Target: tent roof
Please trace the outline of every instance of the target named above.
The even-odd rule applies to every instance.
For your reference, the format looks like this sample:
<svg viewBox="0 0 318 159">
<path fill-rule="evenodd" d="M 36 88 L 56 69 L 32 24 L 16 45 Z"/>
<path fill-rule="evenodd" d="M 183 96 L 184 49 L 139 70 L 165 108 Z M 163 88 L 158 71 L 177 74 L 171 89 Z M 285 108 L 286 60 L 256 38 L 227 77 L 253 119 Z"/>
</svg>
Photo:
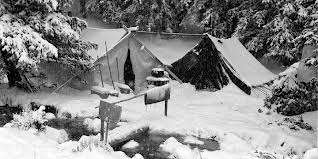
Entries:
<svg viewBox="0 0 318 159">
<path fill-rule="evenodd" d="M 217 49 L 224 57 L 238 74 L 240 76 L 241 80 L 245 81 L 248 85 L 252 86 L 256 86 L 261 85 L 269 81 L 273 80 L 276 76 L 262 65 L 240 42 L 237 38 L 224 39 L 220 39 L 213 37 L 210 35 L 208 35 L 212 42 L 213 42 Z"/>
<path fill-rule="evenodd" d="M 202 34 L 192 34 L 164 33 L 148 32 L 134 31 L 133 33 L 135 38 L 144 44 L 151 52 L 153 54 L 163 63 L 167 65 L 169 65 L 183 57 L 186 53 L 199 43 L 203 36 Z"/>
<path fill-rule="evenodd" d="M 98 44 L 98 49 L 96 50 L 93 49 L 88 51 L 88 54 L 92 57 L 94 61 L 105 54 L 106 50 L 105 41 L 107 45 L 107 50 L 108 50 L 115 46 L 122 37 L 126 34 L 127 34 L 126 30 L 121 28 L 119 29 L 106 29 L 92 28 L 88 28 L 84 30 L 83 30 L 81 34 L 81 39 L 85 40 Z"/>
</svg>

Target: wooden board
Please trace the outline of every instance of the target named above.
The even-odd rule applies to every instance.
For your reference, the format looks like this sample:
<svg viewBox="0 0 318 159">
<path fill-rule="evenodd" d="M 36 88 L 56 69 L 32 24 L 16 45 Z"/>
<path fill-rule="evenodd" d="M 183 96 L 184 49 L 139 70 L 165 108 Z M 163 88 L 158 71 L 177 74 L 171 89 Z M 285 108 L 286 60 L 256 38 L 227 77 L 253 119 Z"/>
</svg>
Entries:
<svg viewBox="0 0 318 159">
<path fill-rule="evenodd" d="M 99 112 L 99 116 L 101 120 L 104 120 L 108 117 L 109 122 L 109 126 L 112 127 L 116 126 L 120 119 L 122 111 L 122 109 L 121 107 L 114 104 L 109 103 L 102 100 L 100 102 Z"/>
</svg>

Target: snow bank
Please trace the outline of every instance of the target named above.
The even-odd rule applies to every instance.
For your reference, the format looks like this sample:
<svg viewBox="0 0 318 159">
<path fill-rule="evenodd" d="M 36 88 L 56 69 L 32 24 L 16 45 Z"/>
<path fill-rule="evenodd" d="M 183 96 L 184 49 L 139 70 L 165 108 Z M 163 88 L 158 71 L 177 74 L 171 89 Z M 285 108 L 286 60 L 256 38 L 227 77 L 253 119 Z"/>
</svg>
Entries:
<svg viewBox="0 0 318 159">
<path fill-rule="evenodd" d="M 135 154 L 132 159 L 144 159 L 144 157 L 140 154 Z"/>
<path fill-rule="evenodd" d="M 99 159 L 128 159 L 130 158 L 120 151 L 114 151 L 111 149 L 105 149 L 102 147 L 91 146 L 90 148 L 88 147 L 79 151 L 76 149 L 71 149 L 80 143 L 79 142 L 71 141 L 61 144 L 59 144 L 55 141 L 51 139 L 46 136 L 40 135 L 35 135 L 33 131 L 29 130 L 27 131 L 23 131 L 13 128 L 0 128 L 0 142 L 1 140 L 0 149 L 0 158 L 7 159 L 15 159 L 19 158 L 28 159 L 74 159 L 86 159 L 90 158 Z M 143 159 L 142 155 L 135 155 L 132 159 Z"/>
<path fill-rule="evenodd" d="M 86 118 L 83 123 L 83 125 L 87 126 L 88 129 L 91 130 L 96 133 L 99 132 L 100 132 L 101 126 L 101 120 L 97 118 L 92 119 L 90 118 Z M 106 129 L 107 122 L 104 122 L 105 126 L 105 131 Z"/>
<path fill-rule="evenodd" d="M 125 149 L 133 149 L 138 147 L 139 145 L 139 143 L 133 140 L 130 140 L 130 141 L 123 145 L 122 148 Z"/>
<path fill-rule="evenodd" d="M 186 159 L 200 159 L 199 151 L 196 151 L 199 153 L 193 153 L 195 152 L 191 150 L 191 148 L 178 142 L 175 138 L 171 137 L 164 142 L 164 143 L 160 145 L 160 147 L 163 151 L 168 152 L 171 154 L 171 158 Z"/>
<path fill-rule="evenodd" d="M 192 144 L 203 145 L 204 143 L 205 142 L 201 141 L 198 139 L 192 136 L 187 136 L 185 137 L 183 142 L 185 143 Z"/>
<path fill-rule="evenodd" d="M 318 148 L 313 148 L 315 149 L 308 150 L 304 155 L 304 159 L 318 159 Z"/>
<path fill-rule="evenodd" d="M 46 113 L 44 117 L 44 119 L 51 120 L 51 119 L 55 119 L 56 118 L 54 114 L 52 113 Z"/>
<path fill-rule="evenodd" d="M 135 123 L 133 122 L 131 123 L 123 125 L 125 126 L 118 127 L 110 131 L 109 132 L 109 137 L 108 139 L 109 143 L 118 142 L 116 141 L 121 141 L 126 138 L 130 135 L 139 131 L 142 131 L 143 129 L 147 129 L 149 128 L 148 123 L 144 122 L 139 122 Z"/>
<path fill-rule="evenodd" d="M 32 101 L 42 105 L 51 105 L 57 108 L 59 113 L 58 112 L 57 117 L 63 117 L 63 114 L 67 113 L 71 115 L 72 118 L 77 117 L 98 117 L 98 109 L 95 109 L 95 107 L 99 106 L 100 97 L 98 95 L 90 94 L 90 91 L 81 91 L 75 90 L 71 88 L 66 87 L 66 88 L 61 89 L 60 93 L 55 93 L 51 94 L 50 92 L 46 92 L 28 93 L 23 91 L 16 88 L 6 89 L 1 89 L 0 94 L 0 100 L 4 102 L 7 99 L 11 99 L 13 106 L 21 105 L 24 109 L 29 110 L 29 105 Z"/>
<path fill-rule="evenodd" d="M 39 133 L 49 139 L 56 141 L 58 143 L 63 143 L 68 140 L 68 135 L 65 130 L 61 129 L 63 130 L 59 130 L 46 126 L 44 131 L 43 133 Z"/>
</svg>

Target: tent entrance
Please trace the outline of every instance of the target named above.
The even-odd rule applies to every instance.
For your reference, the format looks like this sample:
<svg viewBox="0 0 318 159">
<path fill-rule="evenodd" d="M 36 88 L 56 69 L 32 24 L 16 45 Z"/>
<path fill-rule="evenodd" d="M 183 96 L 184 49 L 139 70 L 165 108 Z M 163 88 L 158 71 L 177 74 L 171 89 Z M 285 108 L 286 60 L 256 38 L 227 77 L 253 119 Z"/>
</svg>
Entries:
<svg viewBox="0 0 318 159">
<path fill-rule="evenodd" d="M 130 54 L 130 50 L 128 47 L 128 51 L 126 60 L 124 64 L 124 78 L 125 84 L 129 86 L 134 92 L 135 90 L 135 75 L 134 73 L 132 64 Z"/>
</svg>

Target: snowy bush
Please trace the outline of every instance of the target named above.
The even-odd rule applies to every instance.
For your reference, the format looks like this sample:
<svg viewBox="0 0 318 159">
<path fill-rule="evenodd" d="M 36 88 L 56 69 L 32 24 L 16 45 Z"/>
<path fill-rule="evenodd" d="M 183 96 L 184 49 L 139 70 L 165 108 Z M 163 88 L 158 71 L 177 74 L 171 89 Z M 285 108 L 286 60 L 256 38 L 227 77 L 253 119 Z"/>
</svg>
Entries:
<svg viewBox="0 0 318 159">
<path fill-rule="evenodd" d="M 27 130 L 31 128 L 34 128 L 38 130 L 39 131 L 43 131 L 45 128 L 45 122 L 47 122 L 47 121 L 44 117 L 46 113 L 44 111 L 45 107 L 43 106 L 41 106 L 38 110 L 34 111 L 26 112 L 22 112 L 22 114 L 20 115 L 15 115 L 13 116 L 13 120 L 10 122 L 8 126 L 11 127 L 15 127 L 20 129 Z"/>
<path fill-rule="evenodd" d="M 271 96 L 266 98 L 265 101 L 265 107 L 272 109 L 278 113 L 280 113 L 283 115 L 288 115 L 288 116 L 301 114 L 305 112 L 318 110 L 318 80 L 317 78 L 313 78 L 310 82 L 306 83 L 302 82 L 295 82 L 296 86 L 294 87 L 288 87 L 284 84 L 279 87 L 274 87 L 273 91 Z"/>
<path fill-rule="evenodd" d="M 106 145 L 104 141 L 100 141 L 100 136 L 99 134 L 95 136 L 88 136 L 84 135 L 77 141 L 69 141 L 59 145 L 59 149 L 61 150 L 65 150 L 71 152 L 81 152 L 88 149 L 88 150 L 92 151 L 92 149 L 103 149 L 107 152 L 113 151 L 112 147 L 108 144 Z"/>
<path fill-rule="evenodd" d="M 287 70 L 283 71 L 285 72 L 280 73 L 278 79 L 275 80 L 272 85 L 273 89 L 294 89 L 298 88 L 298 86 L 296 82 L 297 80 L 297 69 L 299 65 L 299 62 L 292 64 Z"/>
</svg>

